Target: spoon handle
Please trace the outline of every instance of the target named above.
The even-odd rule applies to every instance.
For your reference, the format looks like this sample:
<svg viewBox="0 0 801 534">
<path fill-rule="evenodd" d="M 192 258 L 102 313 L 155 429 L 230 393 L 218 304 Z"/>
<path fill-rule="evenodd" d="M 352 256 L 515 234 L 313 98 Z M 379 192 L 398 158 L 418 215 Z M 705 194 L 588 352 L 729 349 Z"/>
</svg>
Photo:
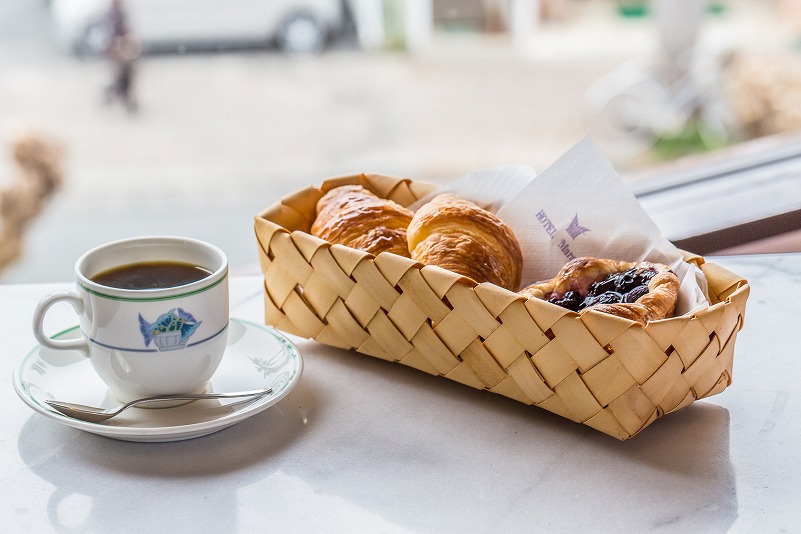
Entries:
<svg viewBox="0 0 801 534">
<path fill-rule="evenodd" d="M 178 400 L 237 398 L 241 397 L 246 399 L 257 398 L 272 394 L 273 388 L 225 393 L 172 394 L 141 398 L 116 407 L 108 409 L 52 400 L 45 400 L 46 404 L 64 415 L 91 422 L 99 422 L 113 417 L 130 407 L 141 404 L 163 401 Z"/>
<path fill-rule="evenodd" d="M 272 393 L 272 389 L 261 389 L 259 390 L 253 390 L 236 392 L 222 393 L 175 394 L 154 396 L 137 399 L 129 402 L 117 408 L 122 409 L 141 404 L 173 400 L 217 399 L 225 398 L 254 397 L 263 396 Z"/>
</svg>

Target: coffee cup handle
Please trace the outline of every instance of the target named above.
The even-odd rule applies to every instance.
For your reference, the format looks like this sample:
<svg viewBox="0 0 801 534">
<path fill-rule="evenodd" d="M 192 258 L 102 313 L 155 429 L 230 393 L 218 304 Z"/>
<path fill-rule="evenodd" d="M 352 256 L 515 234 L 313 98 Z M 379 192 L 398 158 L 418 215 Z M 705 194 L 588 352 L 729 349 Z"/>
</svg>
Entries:
<svg viewBox="0 0 801 534">
<path fill-rule="evenodd" d="M 52 349 L 61 350 L 78 350 L 88 357 L 89 353 L 89 346 L 87 342 L 84 338 L 69 340 L 61 340 L 53 339 L 46 335 L 43 328 L 44 318 L 50 307 L 58 302 L 62 301 L 69 302 L 78 314 L 83 314 L 85 306 L 84 303 L 78 294 L 68 291 L 61 291 L 49 295 L 43 298 L 38 304 L 34 312 L 33 319 L 33 332 L 36 339 L 41 345 Z"/>
</svg>

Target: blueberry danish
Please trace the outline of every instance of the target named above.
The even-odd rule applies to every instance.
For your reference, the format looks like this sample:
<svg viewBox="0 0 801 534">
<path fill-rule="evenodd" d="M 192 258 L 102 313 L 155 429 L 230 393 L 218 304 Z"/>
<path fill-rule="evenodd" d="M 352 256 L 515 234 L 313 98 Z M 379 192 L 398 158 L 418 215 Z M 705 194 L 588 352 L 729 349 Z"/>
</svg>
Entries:
<svg viewBox="0 0 801 534">
<path fill-rule="evenodd" d="M 666 265 L 648 262 L 629 262 L 585 257 L 576 259 L 566 264 L 554 278 L 533 284 L 521 290 L 520 294 L 530 298 L 540 298 L 579 313 L 589 308 L 643 323 L 672 316 L 678 299 L 679 279 Z"/>
</svg>

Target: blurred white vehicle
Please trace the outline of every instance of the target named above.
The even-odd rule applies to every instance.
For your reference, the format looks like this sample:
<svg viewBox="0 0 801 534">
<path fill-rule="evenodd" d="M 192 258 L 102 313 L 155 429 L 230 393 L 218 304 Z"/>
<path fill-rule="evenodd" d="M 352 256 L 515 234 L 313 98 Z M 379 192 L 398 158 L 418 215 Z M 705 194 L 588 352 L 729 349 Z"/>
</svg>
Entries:
<svg viewBox="0 0 801 534">
<path fill-rule="evenodd" d="M 146 50 L 183 50 L 189 48 L 213 48 L 274 43 L 283 51 L 291 53 L 317 53 L 323 49 L 331 35 L 342 27 L 344 17 L 342 0 L 125 0 L 124 5 L 131 28 Z M 51 0 L 51 15 L 58 35 L 63 44 L 78 55 L 96 55 L 103 51 L 108 41 L 108 30 L 103 21 L 111 0 Z"/>
</svg>

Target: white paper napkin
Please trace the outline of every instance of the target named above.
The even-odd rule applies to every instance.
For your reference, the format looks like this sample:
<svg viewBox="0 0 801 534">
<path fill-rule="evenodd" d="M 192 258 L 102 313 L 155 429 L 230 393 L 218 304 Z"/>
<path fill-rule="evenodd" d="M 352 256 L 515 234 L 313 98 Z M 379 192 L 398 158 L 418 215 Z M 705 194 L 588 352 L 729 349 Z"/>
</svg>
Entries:
<svg viewBox="0 0 801 534">
<path fill-rule="evenodd" d="M 429 201 L 435 196 L 444 193 L 454 193 L 481 206 L 485 209 L 495 213 L 506 203 L 513 199 L 518 192 L 536 177 L 536 173 L 533 168 L 523 165 L 509 165 L 476 171 L 466 175 L 440 188 L 420 199 L 409 207 L 414 211 Z"/>
</svg>

